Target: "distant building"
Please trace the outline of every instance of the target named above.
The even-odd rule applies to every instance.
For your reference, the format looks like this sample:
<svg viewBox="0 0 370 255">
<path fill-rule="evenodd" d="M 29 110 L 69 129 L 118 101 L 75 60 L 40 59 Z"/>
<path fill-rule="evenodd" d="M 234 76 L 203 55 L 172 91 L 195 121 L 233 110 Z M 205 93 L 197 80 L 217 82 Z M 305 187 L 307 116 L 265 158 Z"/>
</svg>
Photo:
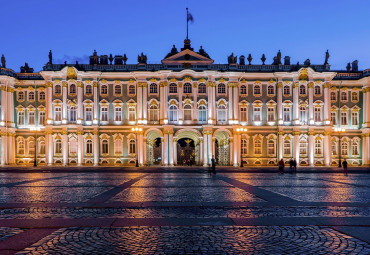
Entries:
<svg viewBox="0 0 370 255">
<path fill-rule="evenodd" d="M 208 165 L 213 154 L 219 165 L 239 166 L 242 158 L 245 165 L 276 165 L 278 160 L 296 158 L 299 165 L 336 166 L 339 161 L 339 154 L 352 165 L 370 165 L 370 70 L 358 71 L 357 60 L 344 71 L 331 71 L 327 54 L 323 65 L 311 65 L 309 58 L 302 64 L 291 64 L 288 55 L 282 59 L 280 51 L 274 58 L 272 64 L 263 64 L 267 60 L 263 54 L 262 64 L 252 64 L 252 56 L 238 58 L 232 54 L 228 58 L 228 64 L 216 64 L 202 48 L 197 52 L 191 48 L 190 40 L 186 39 L 183 48 L 179 51 L 174 46 L 169 54 L 163 59 L 161 64 L 147 64 L 147 57 L 143 53 L 138 56 L 138 64 L 126 64 L 127 56 L 91 55 L 89 64 L 54 64 L 50 53 L 48 62 L 41 72 L 36 73 L 27 65 L 23 66 L 21 74 L 5 68 L 5 57 L 0 72 L 1 100 L 0 117 L 1 139 L 1 165 L 23 165 L 32 164 L 36 153 L 38 164 L 57 165 L 135 165 L 137 159 L 140 165 L 177 165 L 191 162 L 195 165 Z M 334 131 L 338 127 L 346 129 L 342 133 Z M 37 133 L 34 128 L 42 128 Z"/>
</svg>

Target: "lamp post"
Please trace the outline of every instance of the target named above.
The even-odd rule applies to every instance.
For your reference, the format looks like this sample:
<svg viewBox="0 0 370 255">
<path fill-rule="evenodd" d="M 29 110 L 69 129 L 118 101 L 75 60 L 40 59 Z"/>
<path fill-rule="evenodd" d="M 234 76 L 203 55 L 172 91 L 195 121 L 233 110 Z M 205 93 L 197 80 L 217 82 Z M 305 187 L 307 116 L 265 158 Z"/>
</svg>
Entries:
<svg viewBox="0 0 370 255">
<path fill-rule="evenodd" d="M 237 128 L 236 130 L 238 134 L 242 135 L 242 134 L 247 132 L 248 129 L 246 128 Z M 240 161 L 241 159 L 240 167 L 243 167 L 242 151 L 242 139 L 240 139 L 241 144 L 240 149 Z"/>
<path fill-rule="evenodd" d="M 342 146 L 341 142 L 342 136 L 341 134 L 345 132 L 347 130 L 344 128 L 340 128 L 340 127 L 338 128 L 334 128 L 334 132 L 338 134 L 339 138 L 339 162 L 338 166 L 341 167 L 342 167 L 341 156 L 341 150 Z"/>
<path fill-rule="evenodd" d="M 136 155 L 136 167 L 139 167 L 138 158 L 138 141 L 137 137 L 140 132 L 142 132 L 143 129 L 140 127 L 134 127 L 131 129 L 134 133 L 135 131 L 136 137 L 135 151 Z"/>
<path fill-rule="evenodd" d="M 37 167 L 37 132 L 41 131 L 40 130 L 40 127 L 33 127 L 29 129 L 31 130 L 29 131 L 31 131 L 35 132 L 35 136 L 34 149 L 34 167 Z"/>
</svg>

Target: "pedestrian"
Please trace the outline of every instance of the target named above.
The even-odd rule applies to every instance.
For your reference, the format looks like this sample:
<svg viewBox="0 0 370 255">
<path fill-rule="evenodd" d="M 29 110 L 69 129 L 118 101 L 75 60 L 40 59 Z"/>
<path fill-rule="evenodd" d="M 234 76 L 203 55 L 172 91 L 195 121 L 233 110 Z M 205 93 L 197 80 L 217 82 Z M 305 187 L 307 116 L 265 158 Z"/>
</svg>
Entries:
<svg viewBox="0 0 370 255">
<path fill-rule="evenodd" d="M 348 171 L 347 166 L 348 168 L 348 163 L 345 158 L 342 163 L 345 175 L 349 174 L 348 173 Z"/>
<path fill-rule="evenodd" d="M 284 172 L 284 161 L 282 158 L 278 163 L 279 174 L 283 174 Z"/>
<path fill-rule="evenodd" d="M 183 166 L 186 166 L 186 159 L 184 159 L 183 162 Z"/>
<path fill-rule="evenodd" d="M 216 161 L 213 155 L 211 160 L 212 166 L 212 171 L 215 175 L 216 173 Z"/>
<path fill-rule="evenodd" d="M 297 162 L 295 158 L 293 161 L 293 165 L 294 173 L 297 173 Z"/>
<path fill-rule="evenodd" d="M 290 169 L 290 174 L 294 173 L 293 172 L 293 164 L 294 166 L 293 158 L 291 158 L 289 162 L 290 167 L 289 171 Z"/>
</svg>

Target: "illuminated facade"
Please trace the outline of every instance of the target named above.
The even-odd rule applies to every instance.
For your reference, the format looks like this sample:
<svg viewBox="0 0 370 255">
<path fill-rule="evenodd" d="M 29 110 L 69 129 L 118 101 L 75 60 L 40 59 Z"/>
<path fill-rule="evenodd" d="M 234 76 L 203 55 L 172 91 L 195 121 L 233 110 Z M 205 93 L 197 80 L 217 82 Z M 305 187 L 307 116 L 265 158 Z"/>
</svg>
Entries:
<svg viewBox="0 0 370 255">
<path fill-rule="evenodd" d="M 195 165 L 208 165 L 213 154 L 219 165 L 239 166 L 242 158 L 245 165 L 276 165 L 280 158 L 287 160 L 294 157 L 300 165 L 310 165 L 329 166 L 338 164 L 339 154 L 352 165 L 370 165 L 370 70 L 358 71 L 356 61 L 344 71 L 331 71 L 327 54 L 323 65 L 311 65 L 307 59 L 304 64 L 291 65 L 289 56 L 282 60 L 280 50 L 272 64 L 264 64 L 266 59 L 263 55 L 261 64 L 251 64 L 252 58 L 248 57 L 249 64 L 245 63 L 244 55 L 238 59 L 230 54 L 227 64 L 216 64 L 202 48 L 197 52 L 192 49 L 189 40 L 185 40 L 184 46 L 179 52 L 174 46 L 169 54 L 163 59 L 161 64 L 148 64 L 145 54 L 138 55 L 138 64 L 126 64 L 126 56 L 91 55 L 89 64 L 53 64 L 51 56 L 41 72 L 35 73 L 26 65 L 20 74 L 5 68 L 5 58 L 0 72 L 1 100 L 0 117 L 1 139 L 1 165 L 23 165 L 32 164 L 36 154 L 38 164 L 55 165 L 135 165 L 137 159 L 140 165 L 179 165 L 190 159 Z M 345 128 L 345 132 L 334 132 L 338 127 Z M 132 127 L 138 127 L 138 131 L 132 131 Z"/>
</svg>

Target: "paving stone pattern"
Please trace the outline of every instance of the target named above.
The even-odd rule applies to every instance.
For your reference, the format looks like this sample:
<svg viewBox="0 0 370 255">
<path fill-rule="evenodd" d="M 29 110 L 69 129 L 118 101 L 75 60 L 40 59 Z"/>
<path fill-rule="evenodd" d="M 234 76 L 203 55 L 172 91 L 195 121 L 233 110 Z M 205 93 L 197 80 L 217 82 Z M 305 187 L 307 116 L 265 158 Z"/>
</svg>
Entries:
<svg viewBox="0 0 370 255">
<path fill-rule="evenodd" d="M 6 239 L 22 232 L 23 232 L 23 230 L 19 228 L 12 228 L 4 227 L 0 227 L 0 241 L 6 240 Z"/>
<path fill-rule="evenodd" d="M 199 227 L 135 227 L 113 228 L 68 228 L 60 230 L 18 254 L 140 254 L 370 254 L 370 245 L 359 240 L 346 235 L 327 227 L 307 226 L 297 226 L 267 227 L 263 226 L 251 227 L 215 227 L 209 226 Z"/>
</svg>

